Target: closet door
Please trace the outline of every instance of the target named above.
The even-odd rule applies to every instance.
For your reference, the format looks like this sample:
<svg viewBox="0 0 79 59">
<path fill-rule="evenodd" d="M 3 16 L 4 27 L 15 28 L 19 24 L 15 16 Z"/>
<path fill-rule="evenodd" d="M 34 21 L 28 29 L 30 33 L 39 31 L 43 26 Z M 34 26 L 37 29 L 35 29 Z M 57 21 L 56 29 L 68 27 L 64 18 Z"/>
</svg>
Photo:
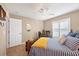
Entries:
<svg viewBox="0 0 79 59">
<path fill-rule="evenodd" d="M 6 55 L 6 22 L 5 21 L 1 21 L 0 19 L 0 56 L 2 56 Z"/>
</svg>

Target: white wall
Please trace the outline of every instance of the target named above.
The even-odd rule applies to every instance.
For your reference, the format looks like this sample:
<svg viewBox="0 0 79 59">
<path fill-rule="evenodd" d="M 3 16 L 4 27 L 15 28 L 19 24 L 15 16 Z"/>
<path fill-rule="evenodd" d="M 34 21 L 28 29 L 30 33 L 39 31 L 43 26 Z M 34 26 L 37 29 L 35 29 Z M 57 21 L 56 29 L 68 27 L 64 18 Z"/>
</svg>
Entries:
<svg viewBox="0 0 79 59">
<path fill-rule="evenodd" d="M 10 13 L 10 17 L 13 18 L 14 18 L 22 20 L 22 42 L 26 42 L 28 40 L 34 40 L 37 36 L 38 31 L 42 31 L 43 29 L 43 21 L 31 19 L 31 18 L 19 16 L 11 14 Z M 29 33 L 26 29 L 26 24 L 30 24 L 31 26 L 31 31 Z"/>
</svg>

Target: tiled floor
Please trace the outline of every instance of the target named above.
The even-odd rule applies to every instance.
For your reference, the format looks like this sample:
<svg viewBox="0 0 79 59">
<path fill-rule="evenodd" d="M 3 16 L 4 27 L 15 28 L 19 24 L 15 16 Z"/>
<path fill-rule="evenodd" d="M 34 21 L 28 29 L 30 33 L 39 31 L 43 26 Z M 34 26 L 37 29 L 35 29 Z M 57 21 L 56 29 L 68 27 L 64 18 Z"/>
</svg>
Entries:
<svg viewBox="0 0 79 59">
<path fill-rule="evenodd" d="M 27 52 L 25 50 L 25 45 L 23 44 L 21 45 L 20 45 L 13 47 L 7 49 L 7 56 L 27 56 Z"/>
</svg>

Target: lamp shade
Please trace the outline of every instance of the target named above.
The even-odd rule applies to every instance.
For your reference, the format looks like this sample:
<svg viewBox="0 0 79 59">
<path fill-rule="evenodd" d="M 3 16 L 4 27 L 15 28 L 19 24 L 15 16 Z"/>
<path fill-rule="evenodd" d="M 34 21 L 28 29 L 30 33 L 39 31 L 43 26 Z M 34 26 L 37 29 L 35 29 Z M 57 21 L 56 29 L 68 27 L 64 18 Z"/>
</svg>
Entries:
<svg viewBox="0 0 79 59">
<path fill-rule="evenodd" d="M 31 25 L 30 24 L 26 24 L 26 28 L 28 32 L 29 31 L 31 30 Z"/>
</svg>

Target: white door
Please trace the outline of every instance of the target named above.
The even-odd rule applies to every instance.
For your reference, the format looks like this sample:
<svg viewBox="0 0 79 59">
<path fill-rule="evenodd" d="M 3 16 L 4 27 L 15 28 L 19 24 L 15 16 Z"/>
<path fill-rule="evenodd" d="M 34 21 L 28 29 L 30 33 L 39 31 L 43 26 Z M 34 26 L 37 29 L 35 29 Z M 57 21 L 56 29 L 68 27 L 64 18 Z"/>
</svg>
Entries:
<svg viewBox="0 0 79 59">
<path fill-rule="evenodd" d="M 10 40 L 9 44 L 11 44 L 9 46 L 11 47 L 21 44 L 22 40 L 22 20 L 15 19 L 11 18 L 10 21 Z"/>
</svg>

